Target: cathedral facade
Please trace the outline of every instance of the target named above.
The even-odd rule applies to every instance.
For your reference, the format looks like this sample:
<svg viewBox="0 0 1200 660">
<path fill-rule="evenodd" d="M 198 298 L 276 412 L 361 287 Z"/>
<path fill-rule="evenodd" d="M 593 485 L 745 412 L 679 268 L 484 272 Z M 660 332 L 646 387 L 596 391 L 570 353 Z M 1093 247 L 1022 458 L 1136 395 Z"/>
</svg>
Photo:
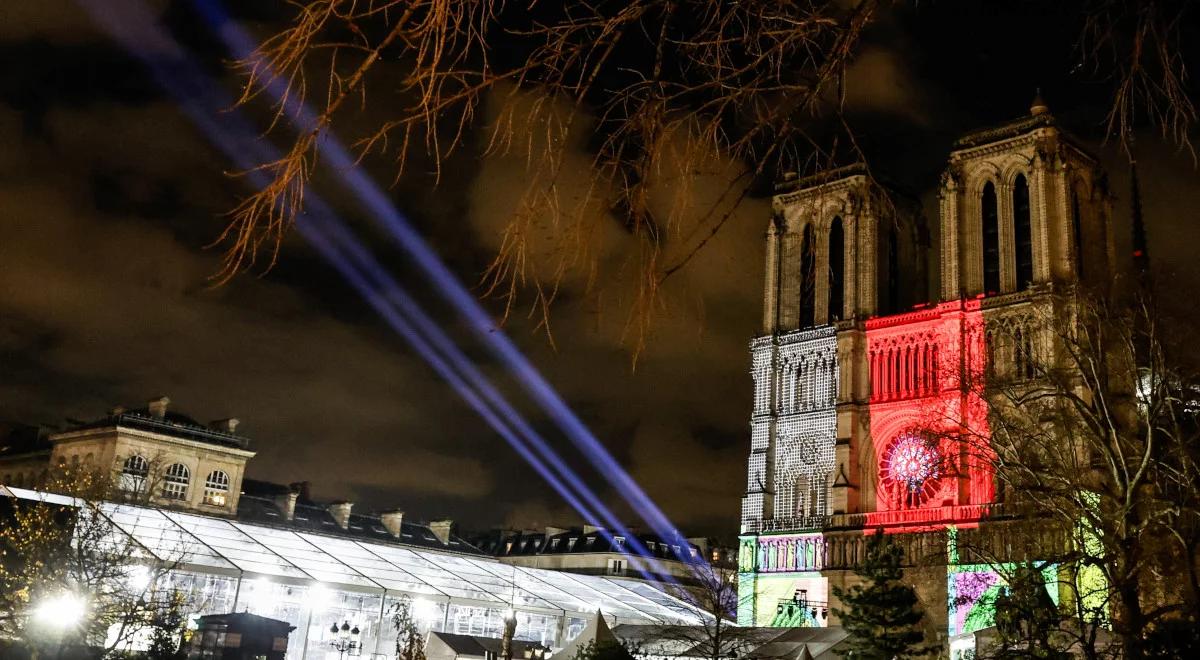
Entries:
<svg viewBox="0 0 1200 660">
<path fill-rule="evenodd" d="M 875 181 L 862 166 L 851 166 L 779 185 L 767 239 L 762 334 L 750 341 L 754 394 L 746 491 L 741 510 L 739 622 L 747 625 L 820 626 L 837 624 L 830 587 L 854 582 L 853 568 L 864 558 L 867 535 L 878 530 L 898 535 L 929 621 L 950 637 L 968 632 L 971 602 L 962 592 L 996 580 L 983 575 L 971 588 L 956 584 L 956 576 L 983 570 L 957 564 L 954 548 L 946 548 L 947 532 L 984 525 L 1004 495 L 984 451 L 953 455 L 954 448 L 927 441 L 928 429 L 951 420 L 974 420 L 973 427 L 986 429 L 986 409 L 975 386 L 998 375 L 1020 378 L 1045 342 L 1043 320 L 1053 317 L 1056 294 L 1109 279 L 1114 260 L 1109 195 L 1099 162 L 1062 131 L 1044 104 L 1037 100 L 1028 115 L 1001 126 L 968 134 L 956 142 L 938 187 L 938 226 L 929 227 L 916 200 Z"/>
</svg>

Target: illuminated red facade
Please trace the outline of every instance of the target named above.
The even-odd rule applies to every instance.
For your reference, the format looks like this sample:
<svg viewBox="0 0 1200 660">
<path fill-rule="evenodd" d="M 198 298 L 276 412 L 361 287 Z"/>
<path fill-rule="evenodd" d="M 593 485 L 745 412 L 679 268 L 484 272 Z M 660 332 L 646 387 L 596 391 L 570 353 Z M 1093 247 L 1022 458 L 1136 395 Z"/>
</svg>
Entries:
<svg viewBox="0 0 1200 660">
<path fill-rule="evenodd" d="M 879 528 L 894 532 L 926 528 L 932 522 L 953 521 L 960 525 L 977 523 L 983 506 L 992 502 L 995 494 L 994 478 L 985 448 L 960 442 L 954 429 L 965 423 L 975 434 L 987 432 L 986 411 L 973 388 L 963 386 L 963 378 L 976 379 L 985 376 L 983 319 L 979 299 L 943 303 L 910 313 L 867 320 L 865 330 L 870 386 L 868 414 L 871 445 L 877 477 L 873 485 L 874 509 L 867 514 L 864 532 Z"/>
</svg>

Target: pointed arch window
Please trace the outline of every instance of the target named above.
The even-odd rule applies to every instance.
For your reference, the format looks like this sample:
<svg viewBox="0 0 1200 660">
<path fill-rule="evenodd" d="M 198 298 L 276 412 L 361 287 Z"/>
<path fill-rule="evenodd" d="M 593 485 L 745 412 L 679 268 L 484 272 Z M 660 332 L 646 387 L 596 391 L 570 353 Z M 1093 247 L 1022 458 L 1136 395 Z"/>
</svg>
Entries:
<svg viewBox="0 0 1200 660">
<path fill-rule="evenodd" d="M 1020 174 L 1015 179 L 1013 189 L 1014 234 L 1016 253 L 1016 266 L 1017 286 L 1018 290 L 1025 289 L 1033 283 L 1033 244 L 1032 240 L 1030 198 L 1028 182 L 1024 175 Z"/>
<path fill-rule="evenodd" d="M 877 307 L 879 312 L 884 313 L 899 311 L 899 288 L 900 284 L 899 263 L 899 250 L 896 226 L 893 220 L 885 220 L 888 224 L 887 230 L 880 233 L 881 244 L 878 249 L 877 288 Z"/>
<path fill-rule="evenodd" d="M 989 181 L 983 188 L 981 198 L 982 248 L 983 258 L 983 293 L 995 293 L 1000 291 L 1000 251 L 998 206 L 995 185 Z"/>
<path fill-rule="evenodd" d="M 845 282 L 844 253 L 844 231 L 841 217 L 835 217 L 830 226 L 828 249 L 829 272 L 827 313 L 829 322 L 841 320 L 844 313 L 844 286 Z"/>
<path fill-rule="evenodd" d="M 1082 235 L 1082 222 L 1080 202 L 1078 190 L 1072 186 L 1071 197 L 1072 229 L 1075 252 L 1075 273 L 1077 278 L 1082 280 L 1084 276 L 1084 249 Z"/>
<path fill-rule="evenodd" d="M 801 280 L 800 303 L 800 327 L 810 327 L 814 325 L 815 319 L 815 245 L 813 225 L 810 223 L 805 226 L 802 235 L 800 261 Z"/>
</svg>

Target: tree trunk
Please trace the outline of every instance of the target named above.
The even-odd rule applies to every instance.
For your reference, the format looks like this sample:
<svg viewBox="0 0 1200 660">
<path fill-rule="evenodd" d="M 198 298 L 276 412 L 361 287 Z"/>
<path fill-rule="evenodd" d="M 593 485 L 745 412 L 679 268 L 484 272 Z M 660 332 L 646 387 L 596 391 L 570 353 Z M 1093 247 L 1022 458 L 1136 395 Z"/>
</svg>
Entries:
<svg viewBox="0 0 1200 660">
<path fill-rule="evenodd" d="M 1126 579 L 1116 588 L 1117 606 L 1116 626 L 1121 640 L 1123 657 L 1132 660 L 1139 660 L 1143 657 L 1142 640 L 1142 635 L 1145 624 L 1140 602 L 1137 580 Z"/>
</svg>

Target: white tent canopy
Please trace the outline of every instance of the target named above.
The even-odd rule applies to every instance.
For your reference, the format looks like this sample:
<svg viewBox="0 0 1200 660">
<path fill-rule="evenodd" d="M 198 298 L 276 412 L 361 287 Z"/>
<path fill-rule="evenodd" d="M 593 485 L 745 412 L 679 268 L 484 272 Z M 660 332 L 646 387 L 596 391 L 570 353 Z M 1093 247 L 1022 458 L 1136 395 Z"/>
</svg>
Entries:
<svg viewBox="0 0 1200 660">
<path fill-rule="evenodd" d="M 695 624 L 708 615 L 687 603 L 646 583 L 602 576 L 582 575 L 502 564 L 491 558 L 360 539 L 349 535 L 324 534 L 159 508 L 102 502 L 88 508 L 112 521 L 114 532 L 132 538 L 146 553 L 184 573 L 211 583 L 214 575 L 232 579 L 232 609 L 254 609 L 252 599 L 276 598 L 263 596 L 263 584 L 306 590 L 340 594 L 343 601 L 350 595 L 370 596 L 382 626 L 386 600 L 407 596 L 438 609 L 434 628 L 455 631 L 450 610 L 468 610 L 490 617 L 509 609 L 531 616 L 552 617 L 559 622 L 555 645 L 562 646 L 572 635 L 565 624 L 580 626 L 599 610 L 615 624 Z M 76 507 L 80 502 L 60 496 L 0 485 L 0 494 L 22 499 L 46 501 Z"/>
</svg>

